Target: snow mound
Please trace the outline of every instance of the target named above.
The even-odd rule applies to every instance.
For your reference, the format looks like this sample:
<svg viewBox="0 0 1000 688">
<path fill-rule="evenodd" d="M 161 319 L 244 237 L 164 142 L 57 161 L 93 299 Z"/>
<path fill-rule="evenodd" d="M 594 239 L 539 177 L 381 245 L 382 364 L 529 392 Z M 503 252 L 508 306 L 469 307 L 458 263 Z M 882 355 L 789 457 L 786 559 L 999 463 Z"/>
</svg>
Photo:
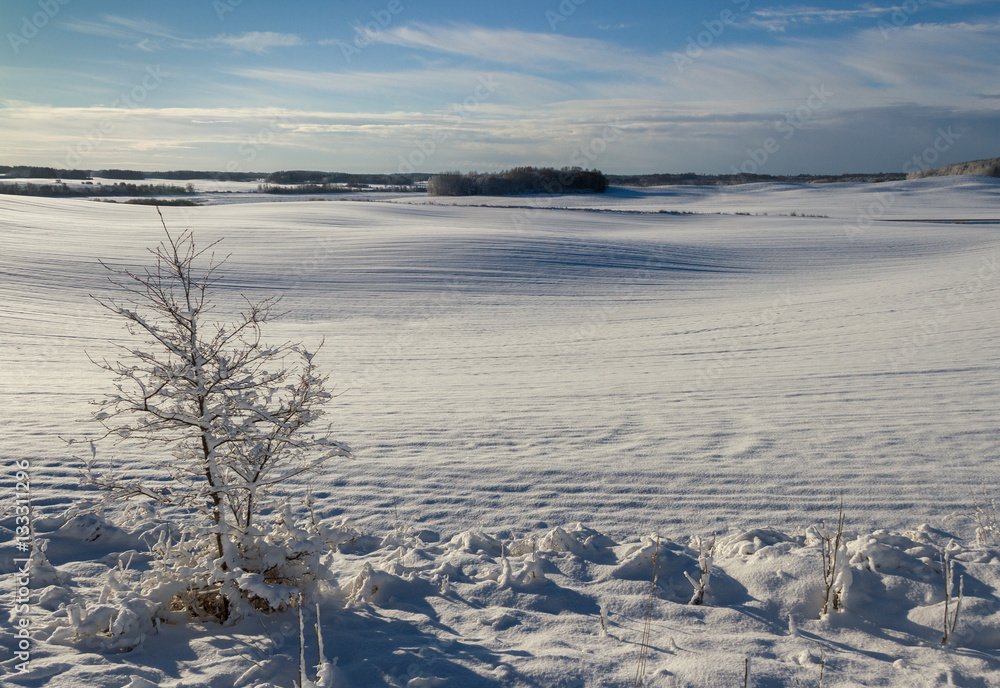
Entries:
<svg viewBox="0 0 1000 688">
<path fill-rule="evenodd" d="M 1000 667 L 1000 590 L 999 550 L 965 545 L 953 535 L 926 527 L 900 532 L 881 530 L 854 533 L 847 537 L 843 608 L 822 617 L 821 525 L 794 536 L 774 529 L 743 529 L 708 540 L 649 536 L 619 544 L 601 532 L 575 524 L 511 538 L 479 528 L 429 543 L 400 529 L 371 537 L 383 544 L 363 553 L 329 545 L 323 559 L 340 582 L 316 593 L 324 609 L 321 619 L 268 583 L 257 592 L 279 611 L 269 616 L 248 616 L 226 630 L 195 625 L 134 589 L 134 574 L 121 567 L 107 571 L 102 582 L 79 575 L 84 559 L 52 567 L 63 584 L 39 589 L 39 609 L 48 615 L 37 627 L 36 639 L 52 659 L 96 652 L 97 665 L 74 667 L 56 687 L 85 684 L 100 666 L 121 667 L 143 685 L 134 668 L 151 665 L 180 686 L 190 678 L 158 637 L 168 635 L 180 646 L 209 642 L 225 649 L 216 668 L 205 658 L 199 671 L 222 672 L 223 661 L 241 669 L 231 677 L 234 686 L 284 685 L 298 673 L 298 613 L 307 618 L 306 648 L 312 685 L 337 687 L 363 685 L 552 685 L 552 675 L 594 686 L 614 683 L 633 666 L 645 618 L 651 626 L 649 677 L 670 677 L 696 684 L 726 664 L 738 682 L 737 658 L 751 656 L 755 678 L 778 685 L 813 680 L 821 667 L 855 683 L 876 675 L 884 682 L 911 667 L 950 661 L 961 675 L 976 676 L 988 666 Z M 946 597 L 942 565 L 946 554 L 962 581 L 961 612 L 950 645 L 940 644 Z M 90 568 L 123 559 L 107 556 L 98 541 L 82 541 L 78 554 L 98 553 Z M 318 651 L 341 660 L 314 662 Z M 250 590 L 262 582 L 246 579 L 241 583 Z M 691 593 L 707 583 L 696 603 Z M 948 602 L 954 611 L 957 586 Z"/>
</svg>

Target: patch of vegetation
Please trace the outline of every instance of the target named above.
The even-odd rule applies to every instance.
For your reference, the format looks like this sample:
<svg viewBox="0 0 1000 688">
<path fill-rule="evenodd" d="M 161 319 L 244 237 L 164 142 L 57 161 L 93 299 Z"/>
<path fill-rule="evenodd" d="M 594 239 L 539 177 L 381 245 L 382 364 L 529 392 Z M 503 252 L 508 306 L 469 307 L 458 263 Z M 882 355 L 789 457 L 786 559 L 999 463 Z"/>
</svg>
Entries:
<svg viewBox="0 0 1000 688">
<path fill-rule="evenodd" d="M 908 179 L 920 179 L 930 177 L 960 175 L 974 175 L 996 177 L 1000 177 L 1000 158 L 994 158 L 971 161 L 930 169 L 916 169 L 907 176 Z M 907 168 L 912 168 L 917 165 L 923 163 L 923 158 L 915 157 L 913 163 L 907 163 Z"/>
<path fill-rule="evenodd" d="M 341 184 L 355 186 L 410 186 L 418 182 L 427 181 L 431 175 L 418 173 L 412 174 L 360 174 L 299 170 L 273 172 L 265 177 L 265 182 L 269 184 Z"/>
<path fill-rule="evenodd" d="M 119 183 L 107 185 L 101 184 L 76 187 L 71 187 L 63 183 L 48 184 L 20 183 L 0 184 L 0 194 L 51 197 L 88 197 L 111 196 L 134 196 L 181 195 L 194 194 L 194 189 L 192 185 L 183 186 L 145 184 Z"/>
<path fill-rule="evenodd" d="M 89 171 L 83 170 L 70 170 L 47 167 L 25 166 L 0 166 L 0 173 L 8 177 L 30 179 L 90 179 L 91 175 Z"/>
<path fill-rule="evenodd" d="M 435 175 L 428 180 L 427 189 L 431 195 L 458 196 L 482 195 L 497 196 L 532 194 L 605 193 L 608 185 L 606 176 L 598 170 L 586 170 L 578 167 L 558 169 L 549 168 L 520 167 L 501 172 L 480 174 L 476 172 L 464 174 L 454 172 Z"/>
<path fill-rule="evenodd" d="M 199 206 L 200 204 L 193 200 L 184 198 L 176 199 L 148 198 L 136 198 L 125 201 L 128 204 L 158 206 Z"/>
<path fill-rule="evenodd" d="M 265 173 L 257 172 L 200 171 L 188 170 L 175 170 L 173 171 L 153 172 L 147 173 L 147 177 L 175 180 L 199 180 L 222 181 L 239 181 L 243 182 L 260 180 L 266 176 Z"/>
<path fill-rule="evenodd" d="M 422 186 L 391 186 L 371 187 L 366 185 L 331 183 L 321 184 L 298 184 L 283 186 L 268 184 L 258 185 L 258 191 L 262 193 L 275 194 L 301 195 L 310 194 L 338 194 L 362 192 L 385 191 L 400 193 L 419 193 L 426 192 L 426 188 Z"/>
<path fill-rule="evenodd" d="M 338 184 L 299 184 L 292 186 L 279 186 L 268 184 L 262 184 L 258 186 L 258 191 L 262 193 L 275 194 L 287 194 L 292 195 L 316 193 L 316 194 L 322 194 L 349 193 L 353 190 Z"/>
<path fill-rule="evenodd" d="M 109 169 L 95 172 L 95 176 L 106 179 L 141 181 L 147 177 L 143 171 L 117 169 Z"/>
</svg>

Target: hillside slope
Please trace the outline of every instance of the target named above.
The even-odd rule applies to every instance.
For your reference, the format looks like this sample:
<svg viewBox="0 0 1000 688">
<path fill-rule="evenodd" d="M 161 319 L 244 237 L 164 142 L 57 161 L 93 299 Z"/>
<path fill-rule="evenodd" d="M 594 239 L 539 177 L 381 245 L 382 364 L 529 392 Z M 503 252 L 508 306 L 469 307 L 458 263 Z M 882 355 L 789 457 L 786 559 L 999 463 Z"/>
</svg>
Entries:
<svg viewBox="0 0 1000 688">
<path fill-rule="evenodd" d="M 974 175 L 994 177 L 1000 177 L 1000 157 L 996 158 L 976 160 L 910 173 L 906 179 L 918 179 L 932 177 L 960 175 Z"/>
</svg>

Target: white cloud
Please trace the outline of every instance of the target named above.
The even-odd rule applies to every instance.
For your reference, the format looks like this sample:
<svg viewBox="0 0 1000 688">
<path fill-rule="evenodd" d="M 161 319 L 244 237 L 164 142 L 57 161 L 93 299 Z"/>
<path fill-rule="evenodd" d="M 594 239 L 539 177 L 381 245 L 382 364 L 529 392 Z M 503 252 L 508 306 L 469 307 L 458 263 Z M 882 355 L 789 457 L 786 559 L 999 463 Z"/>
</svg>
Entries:
<svg viewBox="0 0 1000 688">
<path fill-rule="evenodd" d="M 736 43 L 745 34 L 729 33 L 678 70 L 672 53 L 638 54 L 609 41 L 468 26 L 407 25 L 379 32 L 377 40 L 408 51 L 407 67 L 378 71 L 308 71 L 289 61 L 252 69 L 236 58 L 220 71 L 178 67 L 171 77 L 173 103 L 232 103 L 235 107 L 140 107 L 128 112 L 106 108 L 52 108 L 15 102 L 0 108 L 0 132 L 19 160 L 66 166 L 38 156 L 80 145 L 83 135 L 108 118 L 116 125 L 88 157 L 83 167 L 136 166 L 136 149 L 156 150 L 158 162 L 191 167 L 190 156 L 197 154 L 201 168 L 223 168 L 234 155 L 247 170 L 311 165 L 320 169 L 393 170 L 399 157 L 442 131 L 447 133 L 428 169 L 522 163 L 566 164 L 571 153 L 600 133 L 609 121 L 620 120 L 625 135 L 601 161 L 601 166 L 622 169 L 723 171 L 774 129 L 774 122 L 803 104 L 820 85 L 833 95 L 807 126 L 837 144 L 825 151 L 831 161 L 848 160 L 844 151 L 854 150 L 858 160 L 874 160 L 881 141 L 893 141 L 898 151 L 947 120 L 974 122 L 987 144 L 996 145 L 996 121 L 983 114 L 1000 92 L 1000 23 L 936 24 L 912 22 L 886 36 L 869 20 L 863 29 L 807 40 L 781 36 L 768 44 Z M 154 24 L 107 17 L 103 22 L 76 25 L 76 30 L 158 48 L 262 52 L 304 44 L 297 35 L 263 32 L 196 39 L 179 37 Z M 845 15 L 808 8 L 759 15 L 777 21 L 793 16 L 836 22 L 886 8 L 864 6 Z M 274 139 L 253 161 L 240 159 L 239 148 L 263 129 Z M 484 77 L 497 83 L 496 91 L 478 102 L 473 96 Z M 44 74 L 12 74 L 16 83 L 45 82 Z M 456 122 L 454 109 L 471 97 L 476 107 Z M 256 107 L 261 103 L 296 103 L 296 111 Z M 791 162 L 805 135 L 783 149 Z M 143 105 L 162 104 L 165 89 Z M 897 169 L 893 152 L 882 169 Z M 113 102 L 111 97 L 87 95 L 95 102 Z M 864 142 L 849 138 L 853 126 Z M 62 84 L 66 79 L 52 75 L 48 80 Z"/>
<path fill-rule="evenodd" d="M 235 36 L 223 35 L 204 40 L 203 43 L 209 46 L 219 45 L 229 47 L 239 51 L 252 52 L 260 54 L 267 52 L 271 48 L 303 46 L 303 41 L 299 36 L 291 34 L 268 32 L 250 32 Z"/>
<path fill-rule="evenodd" d="M 805 5 L 778 7 L 768 7 L 752 10 L 749 20 L 741 25 L 764 29 L 774 32 L 783 32 L 796 25 L 827 25 L 882 18 L 887 18 L 895 14 L 900 14 L 909 22 L 915 14 L 925 7 L 936 8 L 949 8 L 979 4 L 991 4 L 997 0 L 920 0 L 913 8 L 903 3 L 884 5 L 864 3 L 853 9 L 835 9 L 821 8 Z"/>
<path fill-rule="evenodd" d="M 125 40 L 134 40 L 142 36 L 152 36 L 162 38 L 173 38 L 167 29 L 161 25 L 151 21 L 139 20 L 113 15 L 106 15 L 99 21 L 84 20 L 68 21 L 62 25 L 66 28 L 75 32 L 101 37 Z"/>
<path fill-rule="evenodd" d="M 748 24 L 753 27 L 762 28 L 772 31 L 784 31 L 790 26 L 800 24 L 808 25 L 840 23 L 854 21 L 858 19 L 873 19 L 892 12 L 894 7 L 876 7 L 869 5 L 864 5 L 856 9 L 825 9 L 806 6 L 788 7 L 764 8 L 752 11 Z"/>
<path fill-rule="evenodd" d="M 274 48 L 292 47 L 304 45 L 303 39 L 295 34 L 256 31 L 235 35 L 222 35 L 206 38 L 194 38 L 179 36 L 155 22 L 108 15 L 100 21 L 72 21 L 65 24 L 68 29 L 80 33 L 129 42 L 138 49 L 149 52 L 154 52 L 172 48 L 195 50 L 226 48 L 241 52 L 265 53 Z"/>
<path fill-rule="evenodd" d="M 626 100 L 569 101 L 531 110 L 494 106 L 480 110 L 459 125 L 445 114 L 414 111 L 352 112 L 271 108 L 60 108 L 10 101 L 0 104 L 0 127 L 19 162 L 88 169 L 111 167 L 225 169 L 233 162 L 243 171 L 300 168 L 395 172 L 401 159 L 420 149 L 419 142 L 437 141 L 433 154 L 426 156 L 425 170 L 486 168 L 530 162 L 560 166 L 576 163 L 573 156 L 601 135 L 610 122 L 621 132 L 593 164 L 609 171 L 683 171 L 722 172 L 746 158 L 745 151 L 775 133 L 775 113 L 720 112 L 716 109 Z M 769 171 L 894 171 L 940 126 L 955 126 L 962 134 L 961 144 L 974 148 L 997 141 L 982 133 L 999 130 L 1000 116 L 990 107 L 957 113 L 953 108 L 909 105 L 818 112 L 794 141 L 784 144 Z M 955 156 L 983 157 L 980 153 L 956 148 Z M 822 139 L 809 138 L 822 130 Z"/>
<path fill-rule="evenodd" d="M 537 104 L 570 97 L 579 92 L 574 86 L 554 79 L 505 71 L 485 71 L 457 68 L 432 67 L 424 69 L 383 72 L 368 71 L 326 72 L 276 68 L 244 68 L 229 70 L 232 75 L 279 85 L 294 86 L 314 92 L 341 94 L 354 97 L 402 97 L 435 110 L 445 110 L 470 98 L 492 104 L 499 100 Z M 493 91 L 487 94 L 483 84 Z"/>
<path fill-rule="evenodd" d="M 400 46 L 452 54 L 484 61 L 512 65 L 545 71 L 566 70 L 605 72 L 629 69 L 649 59 L 620 46 L 599 40 L 572 37 L 556 34 L 494 29 L 472 25 L 433 26 L 424 24 L 410 24 L 371 35 L 373 41 Z"/>
</svg>

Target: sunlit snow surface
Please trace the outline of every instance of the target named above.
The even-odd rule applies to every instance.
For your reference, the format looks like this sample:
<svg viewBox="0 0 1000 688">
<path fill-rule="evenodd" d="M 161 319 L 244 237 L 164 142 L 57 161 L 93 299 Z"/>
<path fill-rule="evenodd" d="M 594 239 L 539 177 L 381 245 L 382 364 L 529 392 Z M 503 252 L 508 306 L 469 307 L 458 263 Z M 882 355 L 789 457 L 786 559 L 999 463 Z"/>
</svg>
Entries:
<svg viewBox="0 0 1000 688">
<path fill-rule="evenodd" d="M 1000 219 L 1000 183 L 979 178 L 882 185 L 629 189 L 604 198 L 501 199 L 516 205 L 678 206 L 696 194 L 695 210 L 771 212 L 768 216 L 641 214 L 346 202 L 306 202 L 163 209 L 171 230 L 192 229 L 202 244 L 222 239 L 217 251 L 230 254 L 217 313 L 222 318 L 242 293 L 252 297 L 281 293 L 288 315 L 269 330 L 270 339 L 327 340 L 319 360 L 339 392 L 329 417 L 358 456 L 312 482 L 325 510 L 377 525 L 393 515 L 436 528 L 481 525 L 521 528 L 580 520 L 599 528 L 637 530 L 800 523 L 826 513 L 842 495 L 852 517 L 887 527 L 951 513 L 968 505 L 971 487 L 997 483 L 1000 380 L 998 307 L 1000 223 L 856 222 L 876 193 L 897 194 L 882 218 L 949 216 Z M 88 401 L 109 389 L 109 382 L 86 358 L 115 355 L 107 340 L 123 337 L 119 324 L 88 297 L 112 293 L 97 259 L 122 267 L 141 267 L 163 232 L 154 209 L 85 201 L 1 198 L 0 315 L 4 459 L 29 458 L 38 471 L 36 506 L 55 511 L 75 496 L 76 473 L 61 437 L 87 437 Z M 125 470 L 154 470 L 159 457 L 124 447 L 104 452 Z M 830 218 L 775 217 L 792 211 Z"/>
<path fill-rule="evenodd" d="M 264 334 L 324 346 L 318 360 L 339 393 L 328 418 L 357 455 L 309 481 L 321 518 L 348 517 L 364 532 L 383 534 L 396 522 L 450 536 L 479 527 L 509 540 L 580 522 L 623 543 L 653 532 L 676 538 L 772 526 L 790 534 L 834 515 L 842 498 L 851 528 L 907 529 L 925 522 L 971 538 L 972 492 L 995 492 L 1000 474 L 1000 270 L 1000 182 L 981 178 L 950 178 L 879 185 L 759 185 L 718 188 L 616 189 L 602 197 L 451 199 L 381 194 L 361 200 L 237 203 L 237 195 L 205 197 L 216 205 L 162 210 L 172 232 L 192 229 L 200 245 L 219 240 L 218 255 L 230 254 L 217 295 L 219 319 L 235 312 L 242 298 L 282 294 L 287 315 Z M 94 435 L 88 402 L 110 389 L 109 380 L 87 358 L 113 357 L 122 327 L 89 297 L 113 295 L 98 258 L 115 267 L 141 268 L 164 231 L 151 207 L 4 196 L 0 198 L 0 459 L 31 461 L 35 515 L 55 515 L 82 497 L 76 452 L 62 440 Z M 584 631 L 572 626 L 553 626 L 525 646 L 525 685 L 585 685 L 553 679 L 541 658 Z M 165 475 L 166 453 L 123 446 L 98 449 L 122 473 Z M 623 678 L 631 656 L 619 647 L 612 667 L 586 686 Z M 586 633 L 597 632 L 594 601 L 561 600 L 586 619 Z M 455 624 L 489 625 L 487 636 L 508 622 L 458 615 Z M 628 632 L 641 633 L 642 598 L 636 598 Z M 742 676 L 742 655 L 761 648 L 737 646 L 732 674 Z M 726 617 L 719 628 L 738 636 L 741 622 Z M 383 631 L 350 615 L 349 620 L 380 636 Z M 14 491 L 0 496 L 7 515 Z M 449 685 L 465 685 L 457 668 Z M 347 675 L 366 675 L 358 664 Z"/>
</svg>

